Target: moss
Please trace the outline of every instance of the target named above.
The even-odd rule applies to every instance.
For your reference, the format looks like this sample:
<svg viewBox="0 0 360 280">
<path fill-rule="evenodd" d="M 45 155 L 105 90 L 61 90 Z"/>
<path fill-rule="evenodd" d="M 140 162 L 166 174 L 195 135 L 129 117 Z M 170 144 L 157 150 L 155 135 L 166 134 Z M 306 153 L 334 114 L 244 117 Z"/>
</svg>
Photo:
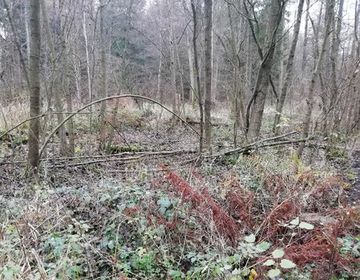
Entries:
<svg viewBox="0 0 360 280">
<path fill-rule="evenodd" d="M 328 148 L 327 147 L 326 154 L 326 158 L 329 160 L 347 160 L 348 158 L 348 156 L 345 149 L 332 146 Z"/>
<path fill-rule="evenodd" d="M 136 145 L 121 145 L 107 144 L 103 149 L 106 153 L 110 154 L 114 154 L 128 152 L 141 152 L 142 150 L 140 146 Z"/>
</svg>

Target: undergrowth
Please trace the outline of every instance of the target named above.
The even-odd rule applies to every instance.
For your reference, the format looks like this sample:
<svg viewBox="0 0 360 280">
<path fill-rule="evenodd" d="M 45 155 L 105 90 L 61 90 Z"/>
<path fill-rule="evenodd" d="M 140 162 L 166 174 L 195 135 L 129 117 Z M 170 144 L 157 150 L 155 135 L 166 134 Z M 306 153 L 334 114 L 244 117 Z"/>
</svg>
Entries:
<svg viewBox="0 0 360 280">
<path fill-rule="evenodd" d="M 262 156 L 252 155 L 223 160 L 219 163 L 209 162 L 187 172 L 177 172 L 162 166 L 165 171 L 157 176 L 132 177 L 108 179 L 95 183 L 82 182 L 76 186 L 68 184 L 35 186 L 35 195 L 26 199 L 21 189 L 13 195 L 0 195 L 0 266 L 0 279 L 250 279 L 359 279 L 360 245 L 359 225 L 360 209 L 347 207 L 342 194 L 346 184 L 336 174 L 310 170 L 292 157 L 286 157 L 266 152 Z"/>
</svg>

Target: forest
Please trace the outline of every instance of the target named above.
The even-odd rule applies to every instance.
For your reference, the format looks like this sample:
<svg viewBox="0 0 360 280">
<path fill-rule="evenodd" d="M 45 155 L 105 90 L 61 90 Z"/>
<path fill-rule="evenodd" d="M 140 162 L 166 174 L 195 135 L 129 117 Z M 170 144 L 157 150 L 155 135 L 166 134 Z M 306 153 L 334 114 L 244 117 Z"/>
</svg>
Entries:
<svg viewBox="0 0 360 280">
<path fill-rule="evenodd" d="M 360 278 L 360 0 L 0 0 L 0 280 L 26 279 L 35 280 L 69 279 L 266 280 L 355 280 Z"/>
</svg>

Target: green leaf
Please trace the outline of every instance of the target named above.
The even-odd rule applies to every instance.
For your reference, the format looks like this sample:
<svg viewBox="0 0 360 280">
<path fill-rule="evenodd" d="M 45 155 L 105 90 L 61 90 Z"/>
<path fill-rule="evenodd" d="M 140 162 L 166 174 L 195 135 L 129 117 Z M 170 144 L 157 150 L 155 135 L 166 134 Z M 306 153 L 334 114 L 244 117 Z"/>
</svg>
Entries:
<svg viewBox="0 0 360 280">
<path fill-rule="evenodd" d="M 246 238 L 244 238 L 246 242 L 250 243 L 254 243 L 256 239 L 255 235 L 253 234 L 249 235 L 244 237 Z"/>
<path fill-rule="evenodd" d="M 297 267 L 295 266 L 297 265 L 290 260 L 286 259 L 282 259 L 280 263 L 280 266 L 285 269 L 289 269 Z"/>
<path fill-rule="evenodd" d="M 310 224 L 311 223 L 302 222 L 299 224 L 299 228 L 304 229 L 310 230 L 314 229 L 314 225 Z"/>
<path fill-rule="evenodd" d="M 279 269 L 272 269 L 270 270 L 269 270 L 267 274 L 269 278 L 274 279 L 279 276 L 280 276 L 281 272 Z"/>
<path fill-rule="evenodd" d="M 168 198 L 162 198 L 158 200 L 157 203 L 160 206 L 164 208 L 168 208 L 170 207 L 172 203 L 171 202 Z"/>
<path fill-rule="evenodd" d="M 12 263 L 10 263 L 6 266 L 5 266 L 0 275 L 1 276 L 2 274 L 3 278 L 1 279 L 10 280 L 15 279 L 15 277 L 20 271 L 20 267 Z"/>
<path fill-rule="evenodd" d="M 262 253 L 266 251 L 270 248 L 272 244 L 268 242 L 265 241 L 260 243 L 256 246 L 258 250 Z"/>
<path fill-rule="evenodd" d="M 169 272 L 169 276 L 171 276 L 173 278 L 181 278 L 183 273 L 181 271 L 177 270 L 170 270 Z"/>
<path fill-rule="evenodd" d="M 283 257 L 285 253 L 283 249 L 279 248 L 281 249 L 277 249 L 272 252 L 272 254 L 273 258 L 278 259 Z"/>
<path fill-rule="evenodd" d="M 269 259 L 263 263 L 263 266 L 271 266 L 275 264 L 275 261 L 273 259 Z"/>
<path fill-rule="evenodd" d="M 298 226 L 300 222 L 300 218 L 298 217 L 296 218 L 291 221 L 290 222 L 291 225 Z"/>
<path fill-rule="evenodd" d="M 242 270 L 241 275 L 245 277 L 249 275 L 251 271 L 250 268 L 247 267 Z"/>
</svg>

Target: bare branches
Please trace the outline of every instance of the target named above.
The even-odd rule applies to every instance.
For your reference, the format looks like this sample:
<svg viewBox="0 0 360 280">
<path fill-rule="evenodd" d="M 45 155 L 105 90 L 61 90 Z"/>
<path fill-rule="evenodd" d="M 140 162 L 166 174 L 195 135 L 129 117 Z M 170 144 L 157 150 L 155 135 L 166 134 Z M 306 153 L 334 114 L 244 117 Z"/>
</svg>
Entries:
<svg viewBox="0 0 360 280">
<path fill-rule="evenodd" d="M 142 99 L 156 104 L 167 111 L 180 120 L 188 127 L 198 135 L 200 134 L 197 131 L 177 114 L 175 113 L 159 102 L 155 100 L 148 97 L 138 95 L 127 94 L 123 95 L 112 96 L 97 100 L 88 104 L 77 110 L 77 111 L 70 115 L 65 118 L 62 123 L 59 124 L 49 135 L 45 140 L 40 150 L 40 158 L 47 145 L 50 140 L 60 128 L 61 127 L 69 120 L 79 113 L 88 108 L 96 104 L 104 102 L 110 100 L 122 98 L 128 98 L 126 97 Z"/>
<path fill-rule="evenodd" d="M 3 0 L 3 2 L 7 15 L 11 28 L 13 34 L 14 40 L 13 40 L 19 55 L 22 70 L 24 74 L 25 79 L 27 84 L 28 89 L 30 90 L 30 85 L 29 74 L 25 63 L 25 59 L 23 54 L 21 48 L 18 38 L 17 32 L 13 22 L 13 18 L 11 14 L 7 0 Z"/>
</svg>

